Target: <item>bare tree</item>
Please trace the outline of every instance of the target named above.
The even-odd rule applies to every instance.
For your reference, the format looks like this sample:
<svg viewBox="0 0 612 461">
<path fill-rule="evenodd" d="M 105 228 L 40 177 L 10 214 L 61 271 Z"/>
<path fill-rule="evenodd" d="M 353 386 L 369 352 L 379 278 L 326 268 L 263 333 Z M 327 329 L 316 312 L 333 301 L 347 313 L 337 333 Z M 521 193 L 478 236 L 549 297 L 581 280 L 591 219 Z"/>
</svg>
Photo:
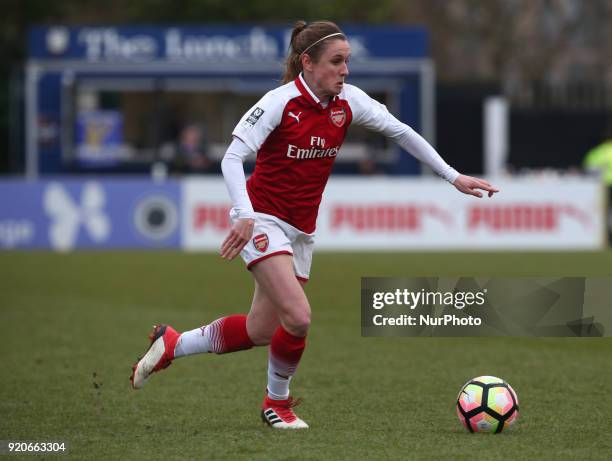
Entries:
<svg viewBox="0 0 612 461">
<path fill-rule="evenodd" d="M 425 23 L 431 31 L 433 55 L 437 65 L 439 79 L 444 81 L 489 80 L 501 82 L 508 94 L 525 94 L 534 82 L 552 89 L 571 85 L 577 83 L 612 87 L 612 0 L 492 0 L 488 1 L 470 0 L 420 0 L 408 3 L 396 2 L 393 16 L 403 23 Z"/>
</svg>

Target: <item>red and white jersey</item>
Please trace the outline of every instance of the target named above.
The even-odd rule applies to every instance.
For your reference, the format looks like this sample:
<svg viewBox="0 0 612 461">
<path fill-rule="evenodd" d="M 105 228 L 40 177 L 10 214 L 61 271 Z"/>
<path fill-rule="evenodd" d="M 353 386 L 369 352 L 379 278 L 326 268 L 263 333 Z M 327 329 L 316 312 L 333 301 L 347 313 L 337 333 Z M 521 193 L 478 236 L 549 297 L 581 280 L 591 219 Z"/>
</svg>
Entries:
<svg viewBox="0 0 612 461">
<path fill-rule="evenodd" d="M 319 205 L 335 159 L 345 138 L 349 124 L 355 123 L 393 138 L 397 141 L 411 129 L 391 115 L 384 106 L 353 85 L 345 84 L 341 93 L 335 97 L 324 108 L 301 76 L 294 80 L 267 93 L 243 116 L 234 130 L 233 135 L 244 143 L 250 151 L 257 153 L 255 170 L 247 182 L 247 189 L 254 211 L 269 214 L 277 217 L 306 233 L 314 233 Z"/>
</svg>

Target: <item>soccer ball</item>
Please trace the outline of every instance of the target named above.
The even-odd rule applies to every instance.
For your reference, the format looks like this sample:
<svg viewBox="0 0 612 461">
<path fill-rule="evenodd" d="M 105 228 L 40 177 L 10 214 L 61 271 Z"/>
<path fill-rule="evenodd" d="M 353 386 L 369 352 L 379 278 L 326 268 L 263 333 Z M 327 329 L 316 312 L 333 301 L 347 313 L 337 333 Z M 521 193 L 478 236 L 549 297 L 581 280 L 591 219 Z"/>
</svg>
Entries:
<svg viewBox="0 0 612 461">
<path fill-rule="evenodd" d="M 469 381 L 462 387 L 457 399 L 456 409 L 459 420 L 470 433 L 479 432 L 499 433 L 513 424 L 518 418 L 519 404 L 517 396 L 512 387 L 502 379 L 491 376 L 480 376 Z"/>
</svg>

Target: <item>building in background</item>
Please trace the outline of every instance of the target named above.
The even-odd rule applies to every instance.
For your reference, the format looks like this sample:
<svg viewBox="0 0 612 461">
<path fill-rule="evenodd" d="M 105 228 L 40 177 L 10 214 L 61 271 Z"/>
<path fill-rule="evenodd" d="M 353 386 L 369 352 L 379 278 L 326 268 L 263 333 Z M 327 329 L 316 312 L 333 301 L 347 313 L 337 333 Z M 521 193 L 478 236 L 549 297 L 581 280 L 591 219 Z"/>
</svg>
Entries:
<svg viewBox="0 0 612 461">
<path fill-rule="evenodd" d="M 29 57 L 26 66 L 26 169 L 28 176 L 74 172 L 148 172 L 152 163 L 169 161 L 161 147 L 177 140 L 176 126 L 195 122 L 206 126 L 208 157 L 213 164 L 221 159 L 230 140 L 233 128 L 244 112 L 266 91 L 278 86 L 291 29 L 274 27 L 34 27 L 30 32 Z M 352 45 L 351 80 L 384 103 L 405 122 L 434 142 L 434 71 L 429 55 L 428 36 L 424 27 L 345 27 Z M 394 144 L 373 141 L 371 135 L 364 130 L 353 129 L 338 158 L 337 169 L 356 173 L 372 151 L 376 151 L 376 160 L 384 171 L 396 174 L 416 174 L 420 172 L 419 162 L 410 156 L 401 154 Z"/>
</svg>

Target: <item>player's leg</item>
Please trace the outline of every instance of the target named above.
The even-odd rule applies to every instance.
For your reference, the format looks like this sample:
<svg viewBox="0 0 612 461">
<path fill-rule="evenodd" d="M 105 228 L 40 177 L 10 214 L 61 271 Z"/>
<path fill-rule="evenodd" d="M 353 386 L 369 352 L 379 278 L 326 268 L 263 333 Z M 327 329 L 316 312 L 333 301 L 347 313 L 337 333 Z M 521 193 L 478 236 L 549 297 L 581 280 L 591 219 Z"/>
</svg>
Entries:
<svg viewBox="0 0 612 461">
<path fill-rule="evenodd" d="M 310 324 L 311 311 L 310 305 L 300 282 L 295 275 L 292 255 L 280 254 L 260 262 L 251 269 L 260 289 L 276 312 L 281 327 L 294 336 L 303 337 L 307 335 Z"/>
<path fill-rule="evenodd" d="M 173 359 L 193 354 L 214 352 L 219 354 L 247 349 L 254 345 L 268 345 L 279 323 L 278 316 L 270 300 L 255 281 L 255 290 L 249 315 L 233 315 L 215 320 L 210 324 L 179 334 L 171 327 L 166 325 L 156 326 L 150 336 L 151 346 L 145 355 L 133 366 L 132 382 L 134 389 L 140 389 L 152 373 L 163 369 L 170 365 Z"/>
<path fill-rule="evenodd" d="M 216 320 L 209 325 L 183 334 L 177 344 L 177 356 L 203 352 L 227 353 L 250 348 L 254 345 L 267 345 L 279 322 L 278 316 L 270 305 L 273 301 L 262 287 L 256 282 L 254 296 L 249 315 L 234 315 Z M 243 260 L 247 263 L 247 267 L 257 266 L 272 256 L 286 253 L 291 254 L 291 246 L 288 237 L 275 221 L 266 215 L 258 214 L 256 220 L 252 239 L 243 249 L 240 254 Z M 254 334 L 254 338 L 250 338 L 250 334 Z"/>
<path fill-rule="evenodd" d="M 251 308 L 247 316 L 246 326 L 248 335 L 256 346 L 269 345 L 273 335 L 280 324 L 278 315 L 274 306 L 271 300 L 255 279 L 255 289 Z"/>
<path fill-rule="evenodd" d="M 255 280 L 254 295 L 248 315 L 234 315 L 216 320 L 210 324 L 181 334 L 175 349 L 175 357 L 179 357 L 201 353 L 213 352 L 221 354 L 246 349 L 251 345 L 259 346 L 268 345 L 273 334 L 279 324 L 278 316 L 269 298 Z M 220 323 L 223 327 L 217 327 Z"/>
<path fill-rule="evenodd" d="M 263 291 L 276 311 L 280 325 L 276 329 L 270 341 L 268 369 L 268 381 L 267 394 L 263 404 L 262 417 L 265 422 L 276 428 L 308 428 L 307 424 L 296 416 L 292 408 L 296 404 L 289 395 L 289 384 L 296 370 L 304 350 L 311 317 L 310 306 L 301 284 L 295 277 L 292 255 L 278 255 L 257 263 L 252 270 L 259 286 Z"/>
<path fill-rule="evenodd" d="M 243 314 L 234 314 L 217 319 L 209 324 L 180 334 L 171 327 L 166 325 L 155 326 L 150 336 L 151 344 L 148 351 L 132 366 L 133 372 L 131 379 L 134 389 L 142 388 L 151 374 L 166 368 L 171 364 L 174 359 L 188 355 L 213 352 L 220 354 L 249 349 L 254 346 L 247 332 L 247 316 Z"/>
<path fill-rule="evenodd" d="M 132 367 L 133 371 L 131 379 L 134 390 L 142 388 L 152 373 L 162 370 L 169 366 L 175 358 L 201 353 L 215 353 L 220 354 L 249 349 L 255 345 L 247 332 L 247 316 L 243 314 L 235 314 L 220 318 L 208 324 L 180 334 L 171 327 L 166 325 L 156 326 L 150 336 L 151 344 L 148 351 Z M 262 297 L 255 296 L 254 301 Z"/>
<path fill-rule="evenodd" d="M 261 345 L 268 344 L 278 325 L 278 319 L 275 309 L 268 307 L 269 300 L 264 291 L 256 287 L 252 308 L 251 330 L 257 337 L 252 341 L 247 330 L 247 315 L 241 314 L 223 317 L 203 326 L 180 334 L 167 325 L 156 326 L 150 336 L 151 346 L 145 355 L 133 366 L 132 383 L 135 389 L 141 388 L 151 374 L 169 366 L 174 358 L 205 352 L 228 353 L 251 348 L 254 344 Z M 257 218 L 254 235 L 264 235 L 266 240 L 265 248 L 251 241 L 240 254 L 248 266 L 256 264 L 262 259 L 268 258 L 271 254 L 286 253 L 292 254 L 290 243 L 284 232 L 275 221 L 270 221 L 264 214 Z"/>
<path fill-rule="evenodd" d="M 175 351 L 175 358 L 201 353 L 212 353 L 223 354 L 248 349 L 255 345 L 248 335 L 246 325 L 247 315 L 243 314 L 232 314 L 234 315 L 225 316 L 215 320 L 209 324 L 183 333 L 178 340 Z"/>
</svg>

